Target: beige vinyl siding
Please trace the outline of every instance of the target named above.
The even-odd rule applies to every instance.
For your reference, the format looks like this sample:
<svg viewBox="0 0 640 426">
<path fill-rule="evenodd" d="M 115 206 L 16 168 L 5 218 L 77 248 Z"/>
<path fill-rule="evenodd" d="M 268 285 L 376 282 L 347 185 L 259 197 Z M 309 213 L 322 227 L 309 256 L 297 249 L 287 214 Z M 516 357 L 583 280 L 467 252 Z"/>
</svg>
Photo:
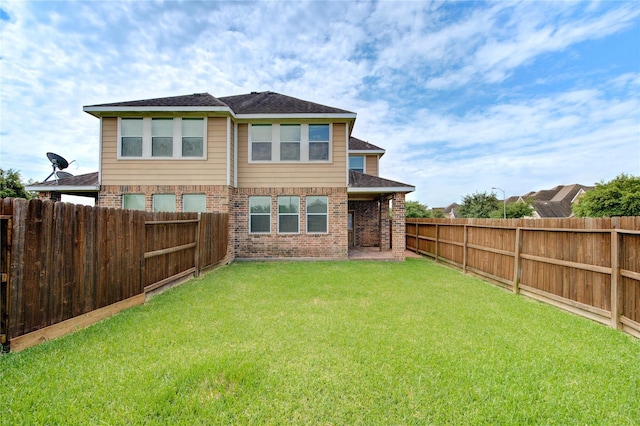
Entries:
<svg viewBox="0 0 640 426">
<path fill-rule="evenodd" d="M 102 118 L 102 150 L 101 179 L 103 185 L 226 185 L 227 153 L 227 119 L 223 117 L 209 117 L 207 125 L 207 160 L 158 160 L 154 159 L 134 160 L 130 159 L 122 160 L 117 160 L 117 117 Z"/>
<path fill-rule="evenodd" d="M 287 187 L 346 187 L 346 123 L 334 123 L 332 127 L 332 161 L 328 163 L 303 162 L 299 163 L 248 163 L 248 124 L 244 123 L 238 125 L 238 187 L 242 188 Z"/>
<path fill-rule="evenodd" d="M 367 155 L 365 158 L 366 164 L 365 166 L 366 174 L 374 176 L 378 176 L 379 174 L 378 163 L 378 156 L 376 155 Z"/>
</svg>

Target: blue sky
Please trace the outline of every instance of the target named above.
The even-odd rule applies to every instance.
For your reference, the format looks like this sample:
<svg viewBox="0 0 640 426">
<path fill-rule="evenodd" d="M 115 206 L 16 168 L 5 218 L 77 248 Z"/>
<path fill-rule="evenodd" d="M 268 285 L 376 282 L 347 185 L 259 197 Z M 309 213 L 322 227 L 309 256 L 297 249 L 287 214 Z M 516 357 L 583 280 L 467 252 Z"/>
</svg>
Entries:
<svg viewBox="0 0 640 426">
<path fill-rule="evenodd" d="M 381 176 L 417 186 L 409 198 L 436 207 L 460 201 L 464 195 L 503 187 L 507 196 L 574 183 L 590 185 L 625 173 L 640 175 L 640 1 L 432 2 L 348 1 L 274 2 L 163 2 L 155 1 L 43 2 L 2 0 L 0 8 L 0 167 L 19 170 L 24 179 L 43 180 L 51 170 L 45 152 L 54 151 L 75 162 L 68 170 L 76 175 L 98 170 L 98 120 L 81 111 L 84 105 L 206 92 L 218 97 L 268 90 L 356 112 L 358 116 L 353 135 L 387 149 L 381 161 Z"/>
</svg>

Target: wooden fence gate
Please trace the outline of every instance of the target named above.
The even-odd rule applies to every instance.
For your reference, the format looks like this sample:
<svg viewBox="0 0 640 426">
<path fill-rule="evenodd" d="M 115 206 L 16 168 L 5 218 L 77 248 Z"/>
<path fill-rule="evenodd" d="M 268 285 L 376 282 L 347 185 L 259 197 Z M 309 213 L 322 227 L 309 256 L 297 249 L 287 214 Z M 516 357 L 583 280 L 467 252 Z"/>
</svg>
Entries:
<svg viewBox="0 0 640 426">
<path fill-rule="evenodd" d="M 222 264 L 231 260 L 228 248 L 229 223 L 227 213 L 158 213 L 85 206 L 41 200 L 0 199 L 0 245 L 2 253 L 0 299 L 0 337 L 4 349 L 18 350 L 67 333 L 109 316 L 123 309 L 143 303 L 150 292 L 157 292 L 163 287 Z"/>
</svg>

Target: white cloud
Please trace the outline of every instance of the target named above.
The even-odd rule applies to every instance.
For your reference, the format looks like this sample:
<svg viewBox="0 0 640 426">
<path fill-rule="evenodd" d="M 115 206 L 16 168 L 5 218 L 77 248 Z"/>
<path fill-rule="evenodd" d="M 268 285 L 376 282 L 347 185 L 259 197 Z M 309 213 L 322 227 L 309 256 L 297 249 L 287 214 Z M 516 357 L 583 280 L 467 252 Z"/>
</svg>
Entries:
<svg viewBox="0 0 640 426">
<path fill-rule="evenodd" d="M 21 170 L 24 178 L 42 179 L 50 172 L 45 153 L 52 150 L 80 163 L 74 174 L 95 171 L 98 166 L 98 120 L 82 112 L 83 105 L 207 91 L 217 97 L 267 89 L 359 113 L 354 135 L 387 149 L 381 165 L 383 176 L 418 186 L 413 197 L 434 205 L 457 201 L 462 195 L 498 185 L 515 194 L 573 181 L 588 184 L 624 172 L 638 172 L 640 70 L 611 64 L 592 65 L 590 69 L 560 69 L 560 73 L 531 66 L 542 58 L 567 60 L 568 55 L 578 55 L 576 46 L 634 30 L 628 38 L 638 35 L 640 6 L 632 2 L 577 3 L 571 2 L 303 2 L 40 2 L 4 1 L 0 6 L 11 18 L 1 24 L 0 160 L 3 167 Z M 535 75 L 528 81 L 512 82 L 514 74 L 526 70 Z"/>
</svg>

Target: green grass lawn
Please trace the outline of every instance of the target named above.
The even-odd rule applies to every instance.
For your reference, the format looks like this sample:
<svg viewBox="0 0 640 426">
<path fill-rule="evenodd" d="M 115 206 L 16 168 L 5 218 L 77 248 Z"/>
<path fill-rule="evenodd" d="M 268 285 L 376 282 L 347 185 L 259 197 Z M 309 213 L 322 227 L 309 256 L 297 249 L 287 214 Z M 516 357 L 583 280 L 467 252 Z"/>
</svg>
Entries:
<svg viewBox="0 0 640 426">
<path fill-rule="evenodd" d="M 413 424 L 573 424 L 631 425 L 640 422 L 640 341 L 625 334 L 543 304 L 534 302 L 427 260 L 410 259 L 403 263 L 369 262 L 300 262 L 236 263 L 204 275 L 136 307 L 76 333 L 18 353 L 0 356 L 0 423 L 15 424 Z"/>
</svg>

